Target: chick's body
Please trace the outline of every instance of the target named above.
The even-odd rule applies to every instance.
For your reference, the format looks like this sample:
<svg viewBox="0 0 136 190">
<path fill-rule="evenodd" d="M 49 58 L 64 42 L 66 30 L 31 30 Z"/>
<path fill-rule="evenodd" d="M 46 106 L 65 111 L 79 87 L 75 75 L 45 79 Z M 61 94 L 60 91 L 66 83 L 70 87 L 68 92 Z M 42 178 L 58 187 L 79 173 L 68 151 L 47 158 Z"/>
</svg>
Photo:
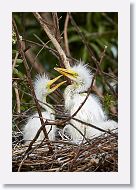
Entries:
<svg viewBox="0 0 136 190">
<path fill-rule="evenodd" d="M 74 114 L 85 99 L 87 95 L 85 92 L 90 87 L 92 82 L 93 76 L 87 65 L 85 65 L 85 64 L 81 62 L 67 69 L 61 68 L 54 68 L 63 75 L 69 78 L 70 79 L 72 84 L 67 86 L 64 92 L 65 108 L 68 113 L 69 111 L 70 117 Z M 117 122 L 108 119 L 105 113 L 102 108 L 102 106 L 99 100 L 96 96 L 91 93 L 86 101 L 82 107 L 74 117 L 78 119 L 87 123 L 95 125 L 97 127 L 101 128 L 105 130 L 111 130 L 117 128 Z M 77 143 L 81 141 L 83 138 L 83 134 L 88 138 L 90 139 L 97 136 L 101 134 L 102 132 L 97 129 L 95 129 L 72 119 L 71 118 L 70 122 L 72 125 L 69 124 L 65 126 L 63 131 L 68 133 L 73 141 Z M 75 125 L 76 129 L 74 127 Z"/>
</svg>

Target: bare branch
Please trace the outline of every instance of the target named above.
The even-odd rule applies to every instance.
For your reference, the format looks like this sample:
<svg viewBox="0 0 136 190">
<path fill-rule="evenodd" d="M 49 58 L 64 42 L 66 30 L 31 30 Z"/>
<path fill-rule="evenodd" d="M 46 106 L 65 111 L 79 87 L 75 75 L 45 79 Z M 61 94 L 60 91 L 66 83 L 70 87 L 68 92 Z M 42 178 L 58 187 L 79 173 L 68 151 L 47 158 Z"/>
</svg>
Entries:
<svg viewBox="0 0 136 190">
<path fill-rule="evenodd" d="M 16 64 L 19 53 L 20 52 L 16 52 L 16 54 L 12 67 L 12 73 L 14 69 Z"/>
<path fill-rule="evenodd" d="M 61 43 L 61 36 L 59 28 L 59 20 L 56 12 L 53 12 L 52 14 L 53 18 L 54 28 L 55 33 L 55 37 L 60 45 Z"/>
<path fill-rule="evenodd" d="M 90 144 L 89 139 L 86 138 L 85 134 L 82 133 L 76 126 L 71 123 L 68 123 L 79 132 L 83 138 L 84 139 Z M 82 142 L 83 142 L 83 141 L 82 140 Z"/>
<path fill-rule="evenodd" d="M 58 42 L 51 32 L 47 25 L 43 20 L 39 13 L 35 12 L 37 13 L 33 13 L 36 18 L 44 30 L 48 36 L 49 38 L 52 42 L 54 46 L 58 52 L 65 67 L 65 68 L 69 68 L 70 64 L 69 66 L 69 61 L 68 61 L 66 56 L 63 50 Z"/>
<path fill-rule="evenodd" d="M 71 118 L 74 120 L 85 125 L 89 126 L 102 132 L 107 133 L 109 134 L 117 137 L 117 135 L 113 133 L 108 130 L 105 130 L 94 125 L 89 123 L 87 123 L 83 121 L 76 118 Z"/>
<path fill-rule="evenodd" d="M 17 87 L 17 83 L 18 82 L 14 81 L 14 87 L 16 98 L 17 109 L 17 113 L 20 113 L 20 103 L 19 92 Z"/>
<path fill-rule="evenodd" d="M 104 84 L 106 84 L 109 88 L 114 96 L 117 98 L 117 95 L 113 88 L 106 79 L 105 80 L 104 74 L 100 66 L 104 58 L 107 47 L 108 46 L 105 46 L 100 58 L 100 61 L 97 61 L 95 57 L 93 55 L 92 57 L 96 64 L 97 69 L 96 73 L 97 71 L 97 75 L 99 73 L 101 76 L 103 80 Z"/>
<path fill-rule="evenodd" d="M 75 29 L 82 41 L 85 45 L 89 53 L 91 60 L 93 60 L 94 61 L 92 57 L 94 56 L 94 54 L 89 45 L 85 35 L 83 34 L 78 26 L 72 16 L 70 12 L 69 14 L 69 17 L 72 25 L 73 25 Z"/>
<path fill-rule="evenodd" d="M 19 50 L 22 57 L 23 61 L 26 71 L 28 79 L 29 84 L 31 88 L 32 96 L 33 94 L 34 99 L 37 109 L 40 119 L 42 127 L 42 129 L 46 139 L 49 139 L 48 136 L 45 126 L 45 124 L 42 118 L 42 114 L 40 108 L 40 106 L 36 97 L 33 85 L 31 78 L 30 71 L 29 72 L 29 67 L 26 60 L 24 50 L 23 52 L 23 48 L 21 40 L 20 41 L 18 30 L 15 22 L 13 18 L 13 24 L 14 30 L 16 34 L 18 45 Z M 26 152 L 29 152 L 31 150 L 32 146 L 35 141 L 32 141 L 29 145 L 29 146 Z M 53 152 L 53 150 L 51 146 L 50 142 L 48 142 L 49 151 L 52 152 Z M 33 139 L 35 140 L 38 138 L 39 135 L 36 136 L 37 138 Z"/>
<path fill-rule="evenodd" d="M 71 56 L 70 53 L 68 42 L 68 38 L 67 31 L 69 19 L 69 14 L 67 13 L 64 26 L 64 41 L 65 49 L 67 56 L 71 57 L 69 56 Z"/>
</svg>

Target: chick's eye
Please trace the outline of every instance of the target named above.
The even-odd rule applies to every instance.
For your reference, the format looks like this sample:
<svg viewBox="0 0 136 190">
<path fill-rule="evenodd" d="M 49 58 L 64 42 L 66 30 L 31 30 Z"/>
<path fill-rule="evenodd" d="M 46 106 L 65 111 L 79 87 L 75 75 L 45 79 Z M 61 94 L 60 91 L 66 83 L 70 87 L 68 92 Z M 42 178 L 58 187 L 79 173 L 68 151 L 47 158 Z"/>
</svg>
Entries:
<svg viewBox="0 0 136 190">
<path fill-rule="evenodd" d="M 78 77 L 79 76 L 78 73 L 74 73 L 74 77 Z"/>
<path fill-rule="evenodd" d="M 45 89 L 47 92 L 50 88 L 50 85 L 46 85 Z"/>
<path fill-rule="evenodd" d="M 78 77 L 78 73 L 73 74 L 77 77 Z"/>
</svg>

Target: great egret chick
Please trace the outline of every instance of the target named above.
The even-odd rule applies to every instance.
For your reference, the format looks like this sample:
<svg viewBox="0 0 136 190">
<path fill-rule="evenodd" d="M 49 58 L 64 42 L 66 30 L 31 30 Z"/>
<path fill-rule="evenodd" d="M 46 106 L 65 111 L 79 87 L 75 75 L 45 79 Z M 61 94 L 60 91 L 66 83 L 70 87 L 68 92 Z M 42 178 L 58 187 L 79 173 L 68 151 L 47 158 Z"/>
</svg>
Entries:
<svg viewBox="0 0 136 190">
<path fill-rule="evenodd" d="M 53 68 L 57 71 L 72 80 L 72 84 L 67 86 L 64 92 L 65 108 L 65 110 L 69 112 L 70 114 L 71 115 L 75 113 L 79 107 L 86 97 L 88 93 L 85 93 L 91 85 L 93 77 L 93 76 L 90 70 L 87 65 L 86 65 L 81 62 L 79 62 L 79 63 L 67 69 L 61 68 Z M 105 130 L 111 130 L 117 128 L 117 122 L 108 119 L 105 113 L 102 108 L 102 106 L 98 98 L 98 97 L 93 94 L 90 94 L 86 102 L 85 103 L 76 115 L 75 118 L 94 125 Z M 75 143 L 79 143 L 83 138 L 83 137 L 78 131 L 79 130 L 88 138 L 90 139 L 94 137 L 99 136 L 102 132 L 98 130 L 82 124 L 72 119 L 71 118 L 70 123 L 74 125 L 78 130 L 75 129 L 74 127 L 70 125 L 66 125 L 64 128 L 64 132 L 67 132 Z"/>
<path fill-rule="evenodd" d="M 49 120 L 53 120 L 55 119 L 53 107 L 48 103 L 46 101 L 47 96 L 53 92 L 64 83 L 67 81 L 65 81 L 61 82 L 55 85 L 54 84 L 62 75 L 55 78 L 51 80 L 44 74 L 45 75 L 37 75 L 35 80 L 34 83 L 34 88 L 36 96 L 39 101 L 39 104 L 43 107 L 45 111 L 42 111 L 42 115 L 44 122 L 47 118 Z M 34 138 L 38 130 L 41 126 L 41 122 L 39 116 L 40 115 L 36 112 L 28 119 L 27 123 L 24 127 L 23 132 L 23 137 L 25 142 L 28 143 Z M 45 126 L 50 140 L 55 140 L 56 125 L 47 125 Z M 43 131 L 42 131 L 39 136 L 37 140 L 38 141 L 40 141 L 44 139 L 45 137 Z M 53 85 L 53 87 L 51 86 Z"/>
</svg>

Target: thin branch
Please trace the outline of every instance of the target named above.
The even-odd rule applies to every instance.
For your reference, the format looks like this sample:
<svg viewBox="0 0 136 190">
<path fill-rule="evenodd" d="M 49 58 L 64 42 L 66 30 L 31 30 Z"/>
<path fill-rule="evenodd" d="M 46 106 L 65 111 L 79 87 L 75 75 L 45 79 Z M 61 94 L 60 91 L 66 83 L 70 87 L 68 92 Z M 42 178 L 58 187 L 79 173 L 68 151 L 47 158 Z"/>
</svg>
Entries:
<svg viewBox="0 0 136 190">
<path fill-rule="evenodd" d="M 34 98 L 34 99 L 37 109 L 40 119 L 42 127 L 42 129 L 46 139 L 50 139 L 48 137 L 48 134 L 45 127 L 45 124 L 42 118 L 42 114 L 40 108 L 40 106 L 36 97 L 33 85 L 31 78 L 30 71 L 29 72 L 29 67 L 26 60 L 24 51 L 23 50 L 22 43 L 19 37 L 19 35 L 17 27 L 15 22 L 13 18 L 13 24 L 14 30 L 16 34 L 18 45 L 19 51 L 21 55 L 23 60 L 24 66 L 26 70 L 27 75 L 29 84 L 31 89 L 32 94 Z M 29 145 L 28 149 L 25 151 L 28 152 L 31 150 L 33 144 L 36 140 L 38 137 L 40 135 L 36 136 L 37 138 L 34 138 L 34 139 Z M 48 142 L 49 151 L 53 153 L 53 150 L 51 145 L 49 141 Z"/>
<path fill-rule="evenodd" d="M 39 13 L 35 12 L 37 13 L 33 13 L 36 18 L 44 30 L 48 36 L 49 38 L 52 42 L 54 46 L 58 52 L 65 67 L 65 68 L 69 68 L 70 67 L 69 62 L 63 50 L 60 45 L 56 39 L 52 34 L 46 23 L 45 23 Z"/>
<path fill-rule="evenodd" d="M 102 14 L 109 22 L 110 23 L 113 25 L 115 25 L 117 27 L 116 21 L 115 23 L 114 20 L 110 18 L 107 14 L 108 13 L 102 12 Z"/>
<path fill-rule="evenodd" d="M 54 49 L 48 46 L 49 42 L 51 42 L 51 40 L 50 40 L 45 43 L 44 42 L 38 35 L 34 34 L 33 34 L 36 39 L 40 42 L 42 42 L 40 43 L 44 45 L 43 46 L 47 49 L 50 50 L 56 54 L 57 56 L 58 54 L 58 52 Z M 41 45 L 41 46 L 42 46 L 43 45 Z"/>
<path fill-rule="evenodd" d="M 27 159 L 28 155 L 25 155 L 22 160 L 19 166 L 18 171 L 19 173 L 20 171 L 22 166 L 25 160 Z"/>
<path fill-rule="evenodd" d="M 105 130 L 94 125 L 89 123 L 87 123 L 83 121 L 76 118 L 71 118 L 74 120 L 85 125 L 89 126 L 102 132 L 107 133 L 113 136 L 117 137 L 117 135 L 113 133 L 108 130 Z"/>
<path fill-rule="evenodd" d="M 105 78 L 102 70 L 100 66 L 104 58 L 107 47 L 106 45 L 104 48 L 104 50 L 101 55 L 100 61 L 97 61 L 95 57 L 93 55 L 92 57 L 96 64 L 97 70 L 96 72 L 100 74 L 103 80 L 103 83 L 107 85 L 111 91 L 113 95 L 117 98 L 117 95 L 113 88 L 108 82 Z"/>
<path fill-rule="evenodd" d="M 34 60 L 34 64 L 36 61 L 36 60 L 42 51 L 45 47 L 43 46 L 38 52 L 35 57 Z"/>
<path fill-rule="evenodd" d="M 82 41 L 85 45 L 89 53 L 91 60 L 93 61 L 95 60 L 91 57 L 94 57 L 94 54 L 89 45 L 88 40 L 87 41 L 85 34 L 84 36 L 84 32 L 83 34 L 80 29 L 73 18 L 70 12 L 69 14 L 68 12 L 70 20 L 72 25 L 73 25 L 75 29 Z"/>
<path fill-rule="evenodd" d="M 68 42 L 68 38 L 67 31 L 69 19 L 69 14 L 67 13 L 64 26 L 64 41 L 65 49 L 67 56 L 71 57 L 69 56 L 71 56 L 70 53 Z"/>
<path fill-rule="evenodd" d="M 34 36 L 44 45 L 40 45 L 45 48 L 50 52 L 53 54 L 51 55 L 53 55 L 58 59 L 59 59 L 59 55 L 58 52 L 47 45 L 48 41 L 47 43 L 44 43 L 35 33 Z M 32 43 L 34 42 L 30 41 L 28 42 Z M 27 39 L 27 41 L 28 41 L 28 40 Z"/>
<path fill-rule="evenodd" d="M 61 36 L 59 28 L 59 20 L 56 12 L 53 12 L 52 14 L 53 18 L 54 28 L 55 33 L 53 34 L 55 34 L 55 38 L 56 38 L 59 44 L 61 44 Z"/>
<path fill-rule="evenodd" d="M 19 53 L 20 52 L 16 52 L 16 54 L 12 67 L 12 73 L 14 69 L 16 64 Z"/>
<path fill-rule="evenodd" d="M 79 132 L 83 138 L 84 139 L 88 142 L 89 145 L 90 143 L 89 141 L 84 134 L 74 125 L 72 123 L 68 123 Z"/>
<path fill-rule="evenodd" d="M 102 70 L 103 75 L 106 75 L 104 76 L 109 77 L 116 81 L 118 81 L 118 78 L 115 76 L 111 74 L 107 73 L 103 71 Z M 89 65 L 89 67 L 93 70 L 91 71 L 96 71 L 97 69 Z M 106 55 L 105 54 L 105 56 L 106 56 Z"/>
<path fill-rule="evenodd" d="M 70 173 L 71 172 L 73 171 L 73 167 L 77 160 L 80 155 L 81 145 L 82 147 L 83 142 L 82 140 L 82 144 L 81 142 L 80 146 L 77 147 L 76 155 L 75 156 L 70 164 L 69 169 Z"/>
<path fill-rule="evenodd" d="M 20 103 L 19 92 L 17 87 L 17 83 L 18 82 L 14 81 L 14 88 L 16 97 L 16 101 L 17 109 L 16 108 L 17 113 L 20 113 Z"/>
</svg>

